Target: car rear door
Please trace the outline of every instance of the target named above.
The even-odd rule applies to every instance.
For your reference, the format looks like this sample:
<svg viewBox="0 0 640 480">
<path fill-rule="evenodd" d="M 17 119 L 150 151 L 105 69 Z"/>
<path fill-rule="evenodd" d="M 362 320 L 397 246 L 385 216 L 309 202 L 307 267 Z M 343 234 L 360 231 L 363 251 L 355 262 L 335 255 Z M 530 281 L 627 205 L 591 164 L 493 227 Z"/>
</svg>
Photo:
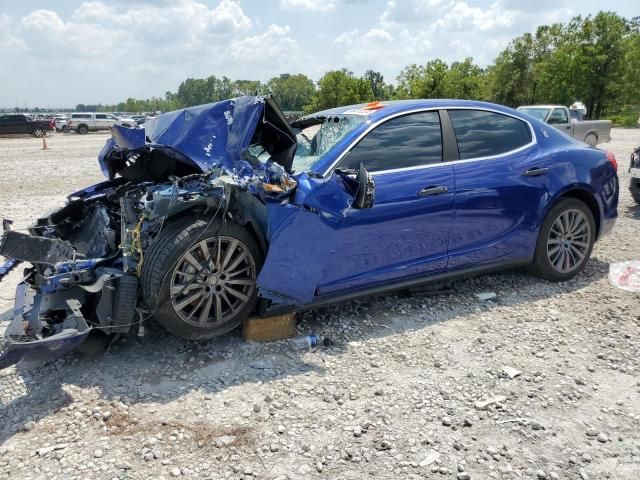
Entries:
<svg viewBox="0 0 640 480">
<path fill-rule="evenodd" d="M 449 237 L 453 218 L 454 180 L 453 166 L 443 161 L 443 145 L 439 114 L 435 111 L 420 111 L 393 117 L 374 127 L 350 149 L 337 165 L 338 169 L 357 169 L 362 162 L 375 180 L 375 203 L 371 209 L 349 209 L 343 224 L 337 232 L 339 246 L 327 257 L 327 266 L 318 286 L 318 295 L 325 295 L 405 280 L 446 269 Z"/>
<path fill-rule="evenodd" d="M 95 114 L 95 126 L 96 130 L 104 130 L 108 129 L 111 125 L 111 123 L 109 119 L 107 114 Z"/>
<path fill-rule="evenodd" d="M 541 155 L 536 143 L 535 134 L 529 123 L 503 112 L 474 109 L 449 109 L 448 113 L 457 142 L 459 158 L 454 164 L 456 184 L 455 191 L 455 218 L 452 226 L 449 253 L 448 269 L 456 269 L 489 263 L 523 259 L 531 255 L 536 241 L 539 216 L 548 195 L 547 176 L 553 169 L 550 160 Z"/>
</svg>

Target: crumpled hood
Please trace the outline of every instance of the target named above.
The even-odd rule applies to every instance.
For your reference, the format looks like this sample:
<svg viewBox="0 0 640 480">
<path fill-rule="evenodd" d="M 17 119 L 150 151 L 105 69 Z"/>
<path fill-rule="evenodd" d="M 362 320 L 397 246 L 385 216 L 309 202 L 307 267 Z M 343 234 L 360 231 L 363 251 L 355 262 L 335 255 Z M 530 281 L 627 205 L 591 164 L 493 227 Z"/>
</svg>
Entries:
<svg viewBox="0 0 640 480">
<path fill-rule="evenodd" d="M 104 175 L 112 179 L 116 173 L 109 165 L 109 154 L 113 149 L 134 150 L 147 147 L 161 149 L 167 147 L 178 153 L 177 159 L 191 162 L 204 172 L 217 167 L 224 167 L 231 169 L 236 162 L 243 159 L 243 154 L 250 145 L 259 126 L 268 125 L 271 132 L 278 132 L 276 140 L 283 143 L 281 150 L 286 150 L 289 154 L 277 161 L 289 172 L 295 148 L 296 137 L 274 100 L 267 96 L 245 96 L 241 97 L 169 112 L 145 123 L 143 128 L 128 128 L 115 125 L 112 129 L 112 138 L 108 140 L 99 155 L 99 162 Z"/>
</svg>

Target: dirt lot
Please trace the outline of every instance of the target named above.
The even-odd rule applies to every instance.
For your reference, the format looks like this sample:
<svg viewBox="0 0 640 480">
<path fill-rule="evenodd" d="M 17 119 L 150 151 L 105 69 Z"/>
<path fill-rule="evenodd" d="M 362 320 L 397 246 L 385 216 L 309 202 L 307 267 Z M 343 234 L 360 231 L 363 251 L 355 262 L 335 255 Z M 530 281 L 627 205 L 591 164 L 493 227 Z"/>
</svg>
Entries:
<svg viewBox="0 0 640 480">
<path fill-rule="evenodd" d="M 397 296 L 375 297 L 306 313 L 298 327 L 302 333 L 313 331 L 334 338 L 336 346 L 303 353 L 293 351 L 286 341 L 259 344 L 243 343 L 237 333 L 203 344 L 185 342 L 152 328 L 149 335 L 120 342 L 98 358 L 75 354 L 32 371 L 12 368 L 0 372 L 0 479 L 113 479 L 171 478 L 298 479 L 306 478 L 355 479 L 630 479 L 640 479 L 640 295 L 613 288 L 607 281 L 608 263 L 640 257 L 640 211 L 629 198 L 627 168 L 630 150 L 640 144 L 640 130 L 615 130 L 609 146 L 619 159 L 621 180 L 620 217 L 613 232 L 597 244 L 587 270 L 575 280 L 555 285 L 515 272 L 481 277 L 456 283 L 456 295 L 433 297 Z M 65 194 L 102 178 L 95 159 L 106 135 L 53 135 L 45 152 L 36 138 L 0 139 L 0 217 L 12 217 L 20 228 L 62 201 Z M 0 312 L 10 308 L 13 289 L 20 276 L 15 271 L 0 287 Z M 475 293 L 496 292 L 495 300 L 479 301 Z"/>
</svg>

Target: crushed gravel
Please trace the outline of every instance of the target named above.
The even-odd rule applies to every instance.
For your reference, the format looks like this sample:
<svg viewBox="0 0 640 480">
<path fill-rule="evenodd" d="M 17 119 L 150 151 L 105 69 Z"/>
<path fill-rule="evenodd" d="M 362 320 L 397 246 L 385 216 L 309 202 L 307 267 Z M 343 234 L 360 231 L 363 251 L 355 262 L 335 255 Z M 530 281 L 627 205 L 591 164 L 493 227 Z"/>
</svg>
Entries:
<svg viewBox="0 0 640 480">
<path fill-rule="evenodd" d="M 287 342 L 244 343 L 237 332 L 206 343 L 187 342 L 152 328 L 145 338 L 128 337 L 98 356 L 71 355 L 37 369 L 11 368 L 0 371 L 0 479 L 301 479 L 305 478 L 356 479 L 638 479 L 640 470 L 640 295 L 611 287 L 607 279 L 608 263 L 640 258 L 640 209 L 631 201 L 626 170 L 631 150 L 640 144 L 640 130 L 613 129 L 611 143 L 604 147 L 617 154 L 621 184 L 619 219 L 612 233 L 597 244 L 585 272 L 572 281 L 556 285 L 516 272 L 488 275 L 454 283 L 455 294 L 438 296 L 401 295 L 372 297 L 304 313 L 298 326 L 301 333 L 314 332 L 332 339 L 335 345 L 311 351 L 294 351 Z M 30 138 L 0 139 L 0 217 L 12 217 L 22 229 L 39 215 L 61 203 L 65 194 L 102 179 L 95 157 L 106 138 L 105 134 L 50 136 L 48 151 L 41 151 L 41 140 Z M 8 310 L 20 272 L 14 271 L 0 286 L 0 312 Z"/>
</svg>

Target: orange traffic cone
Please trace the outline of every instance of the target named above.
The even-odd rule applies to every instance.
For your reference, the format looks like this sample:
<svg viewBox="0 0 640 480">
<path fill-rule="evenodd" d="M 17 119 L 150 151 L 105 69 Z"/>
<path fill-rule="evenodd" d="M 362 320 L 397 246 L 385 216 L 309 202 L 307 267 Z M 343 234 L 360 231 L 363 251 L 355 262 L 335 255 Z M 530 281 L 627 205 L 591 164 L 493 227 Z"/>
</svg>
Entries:
<svg viewBox="0 0 640 480">
<path fill-rule="evenodd" d="M 42 150 L 47 150 L 48 148 L 47 142 L 46 139 L 46 132 L 42 137 Z"/>
</svg>

